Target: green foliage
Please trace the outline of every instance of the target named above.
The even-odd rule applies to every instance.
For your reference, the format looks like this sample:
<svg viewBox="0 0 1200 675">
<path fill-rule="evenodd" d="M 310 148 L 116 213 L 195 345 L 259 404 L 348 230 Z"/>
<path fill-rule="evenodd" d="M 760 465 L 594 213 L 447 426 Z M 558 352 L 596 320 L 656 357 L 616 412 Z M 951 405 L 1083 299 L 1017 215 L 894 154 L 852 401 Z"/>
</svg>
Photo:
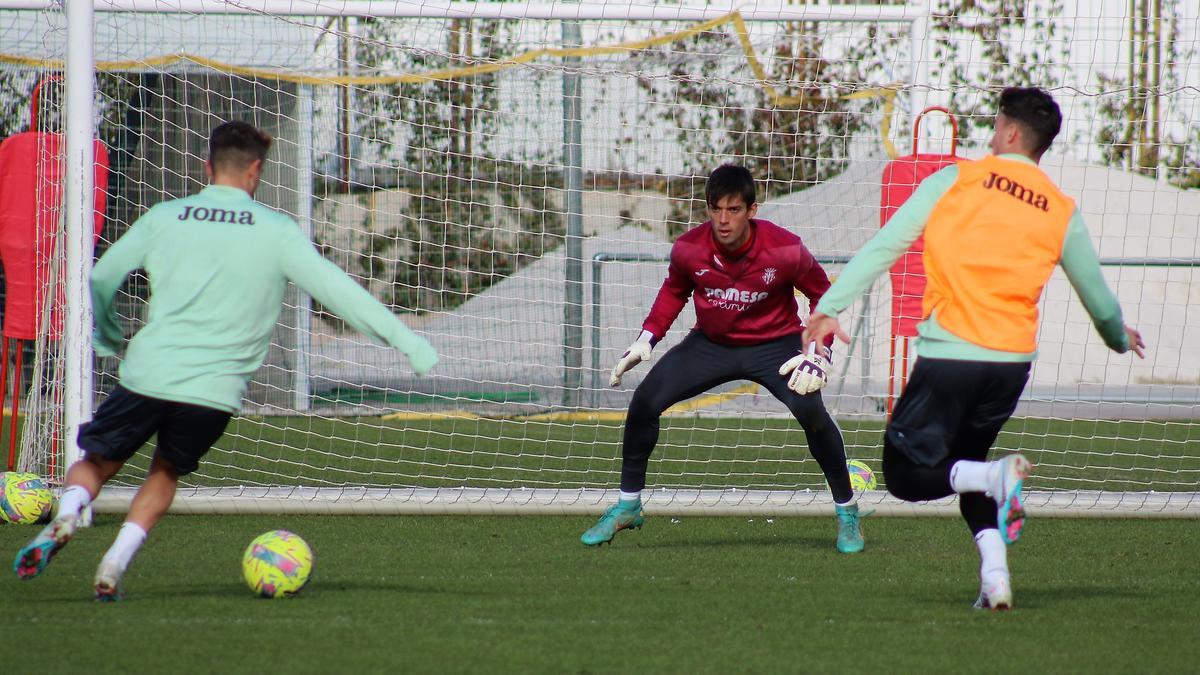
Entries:
<svg viewBox="0 0 1200 675">
<path fill-rule="evenodd" d="M 1068 62 L 1069 40 L 1064 39 L 1065 27 L 1061 18 L 1063 7 L 1061 0 L 1030 2 L 1026 0 L 938 0 L 934 3 L 931 29 L 935 35 L 931 76 L 934 82 L 946 82 L 950 90 L 949 107 L 960 120 L 959 132 L 962 139 L 972 138 L 975 132 L 990 133 L 995 113 L 996 98 L 1002 89 L 1012 86 L 1035 86 L 1050 90 L 1061 83 L 1064 64 Z"/>
<path fill-rule="evenodd" d="M 31 100 L 34 89 L 40 79 L 63 76 L 61 71 L 42 68 L 18 68 L 4 65 L 0 70 L 0 138 L 30 130 L 31 126 Z M 137 76 L 128 77 L 121 74 L 109 72 L 100 72 L 96 74 L 95 103 L 100 121 L 98 131 L 100 139 L 111 147 L 125 120 L 123 116 L 127 109 L 131 91 L 136 88 Z M 65 102 L 60 89 L 53 97 L 47 97 L 47 93 L 41 94 L 43 105 L 50 105 L 59 115 Z"/>
<path fill-rule="evenodd" d="M 1196 50 L 1184 46 L 1180 39 L 1180 22 L 1184 19 L 1177 0 L 1154 0 L 1155 13 L 1148 4 L 1132 5 L 1129 29 L 1125 35 L 1128 62 L 1125 73 L 1097 73 L 1100 92 L 1094 107 L 1100 126 L 1095 138 L 1105 164 L 1122 167 L 1147 176 L 1157 177 L 1161 174 L 1172 183 L 1184 188 L 1200 188 L 1200 131 L 1188 117 L 1184 106 L 1170 104 L 1169 93 L 1179 91 L 1181 84 L 1179 64 L 1193 62 Z M 1162 19 L 1157 22 L 1150 14 L 1155 14 Z"/>
<path fill-rule="evenodd" d="M 685 41 L 639 51 L 633 58 L 640 76 L 637 82 L 652 100 L 666 103 L 650 111 L 636 111 L 640 119 L 638 127 L 666 125 L 676 130 L 674 141 L 685 157 L 681 175 L 666 178 L 668 195 L 675 198 L 670 227 L 672 236 L 705 219 L 703 192 L 706 175 L 722 161 L 738 161 L 760 179 L 763 193 L 759 201 L 805 188 L 843 172 L 850 155 L 850 138 L 877 123 L 870 114 L 879 112 L 879 101 L 850 100 L 843 97 L 875 75 L 881 64 L 866 57 L 878 46 L 869 38 L 859 43 L 843 58 L 829 57 L 825 35 L 814 25 L 796 22 L 777 39 L 768 60 L 768 82 L 748 82 L 750 70 L 736 34 L 726 29 L 703 32 Z M 784 101 L 773 98 L 765 85 L 770 85 Z"/>
<path fill-rule="evenodd" d="M 528 186 L 517 181 L 505 184 L 445 176 L 439 189 L 414 194 L 402 236 L 415 243 L 413 253 L 399 260 L 392 281 L 391 303 L 410 310 L 431 311 L 451 309 L 536 260 L 559 244 L 564 234 L 562 219 L 548 202 L 550 182 L 558 178 L 545 169 L 513 165 L 507 176 L 522 174 L 537 181 Z M 516 213 L 517 232 L 511 237 L 497 227 L 496 209 L 505 209 Z M 498 198 L 502 205 L 480 200 Z"/>
<path fill-rule="evenodd" d="M 1200 129 L 1193 126 L 1191 130 L 1191 138 L 1182 142 L 1171 143 L 1164 165 L 1168 173 L 1168 179 L 1174 184 L 1181 188 L 1190 189 L 1200 189 Z"/>
<path fill-rule="evenodd" d="M 0 139 L 29 130 L 30 126 L 30 96 L 40 74 L 40 71 L 20 69 L 10 66 L 1 66 L 0 71 Z"/>
<path fill-rule="evenodd" d="M 563 182 L 558 169 L 552 168 L 557 156 L 507 156 L 494 140 L 503 133 L 504 116 L 497 114 L 505 83 L 496 73 L 481 73 L 458 79 L 370 86 L 354 90 L 353 135 L 360 140 L 360 153 L 390 166 L 391 183 L 413 194 L 408 209 L 394 224 L 376 227 L 360 257 L 361 273 L 386 285 L 384 301 L 408 311 L 435 311 L 451 309 L 537 259 L 562 241 L 565 225 L 550 201 L 554 190 Z M 444 49 L 433 51 L 414 48 L 405 40 L 413 22 L 358 18 L 352 60 L 367 72 L 423 72 L 506 59 L 519 51 L 519 22 L 451 20 Z"/>
</svg>

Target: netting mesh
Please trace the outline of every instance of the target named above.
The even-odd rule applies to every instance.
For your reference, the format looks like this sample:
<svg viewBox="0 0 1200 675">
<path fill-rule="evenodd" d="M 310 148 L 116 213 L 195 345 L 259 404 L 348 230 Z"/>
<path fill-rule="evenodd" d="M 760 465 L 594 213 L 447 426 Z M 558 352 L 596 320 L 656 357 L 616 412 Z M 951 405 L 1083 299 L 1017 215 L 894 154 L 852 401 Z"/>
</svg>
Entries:
<svg viewBox="0 0 1200 675">
<path fill-rule="evenodd" d="M 961 122 L 960 155 L 985 154 L 992 103 L 1001 86 L 1029 82 L 1050 88 L 1063 106 L 1067 124 L 1044 168 L 1079 203 L 1122 304 L 1154 345 L 1150 359 L 1137 363 L 1106 351 L 1063 277 L 1055 276 L 1045 292 L 1039 358 L 1021 407 L 999 444 L 1029 452 L 1041 467 L 1037 487 L 1063 494 L 1194 493 L 1200 473 L 1195 419 L 1200 405 L 1196 259 L 1197 157 L 1196 37 L 1182 5 L 1172 14 L 1175 40 L 1159 57 L 1160 79 L 1126 82 L 1125 16 L 1070 15 L 1056 2 L 1043 10 L 970 24 L 934 14 L 925 52 L 907 22 L 791 21 L 594 21 L 581 23 L 576 50 L 558 21 L 107 12 L 95 15 L 97 135 L 110 151 L 111 173 L 100 254 L 149 206 L 202 188 L 207 133 L 225 118 L 250 120 L 277 138 L 257 200 L 295 217 L 321 250 L 438 347 L 442 362 L 429 377 L 415 377 L 402 355 L 367 341 L 299 293 L 289 295 L 266 365 L 253 380 L 240 417 L 191 481 L 196 487 L 459 488 L 594 490 L 613 486 L 620 463 L 620 420 L 645 367 L 617 390 L 607 388 L 607 370 L 636 334 L 663 277 L 671 240 L 703 218 L 703 177 L 721 161 L 743 162 L 759 177 L 761 216 L 798 232 L 833 274 L 878 229 L 882 171 L 893 155 L 910 153 L 913 109 L 919 102 L 947 104 Z M 823 478 L 782 406 L 754 384 L 732 383 L 671 411 L 650 474 L 655 487 L 786 491 L 802 501 L 825 493 Z M 885 278 L 843 317 L 856 341 L 839 352 L 825 400 L 844 427 L 850 456 L 876 460 L 891 363 L 890 285 Z M 0 16 L 0 96 L 12 104 L 3 132 L 22 131 L 30 89 L 43 75 L 60 72 L 66 36 L 61 12 L 9 11 Z M 29 392 L 22 464 L 60 475 L 56 398 L 39 401 L 38 386 Z M 574 78 L 579 82 L 581 181 L 577 222 L 564 157 L 564 119 Z M 1131 90 L 1157 115 L 1158 149 L 1150 166 L 1124 102 Z M 131 334 L 140 324 L 149 290 L 145 277 L 133 276 L 119 303 Z M 60 382 L 54 340 L 39 339 L 34 381 Z M 931 117 L 922 151 L 948 152 L 948 125 Z M 101 359 L 94 378 L 99 399 L 116 383 L 116 360 Z M 688 307 L 655 354 L 676 344 L 695 320 Z"/>
</svg>

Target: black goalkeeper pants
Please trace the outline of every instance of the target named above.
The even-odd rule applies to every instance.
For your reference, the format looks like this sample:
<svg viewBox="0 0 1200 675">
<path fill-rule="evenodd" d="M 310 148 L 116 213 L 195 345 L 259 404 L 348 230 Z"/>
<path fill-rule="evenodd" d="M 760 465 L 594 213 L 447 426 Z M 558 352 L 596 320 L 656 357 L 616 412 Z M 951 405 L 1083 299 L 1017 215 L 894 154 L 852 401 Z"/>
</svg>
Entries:
<svg viewBox="0 0 1200 675">
<path fill-rule="evenodd" d="M 985 461 L 998 433 L 1015 410 L 1029 375 L 1031 364 L 950 360 L 919 357 L 915 363 L 912 375 L 896 407 L 885 432 L 883 462 L 885 482 L 889 492 L 905 501 L 921 501 L 939 499 L 953 494 L 949 478 L 953 464 L 960 460 Z M 996 502 L 984 493 L 967 493 L 959 496 L 960 511 L 972 533 L 998 527 Z"/>
<path fill-rule="evenodd" d="M 778 373 L 781 364 L 801 352 L 802 340 L 799 334 L 749 346 L 724 346 L 711 341 L 699 331 L 693 330 L 682 342 L 670 350 L 656 363 L 635 391 L 629 408 L 624 431 L 621 489 L 628 492 L 640 491 L 645 487 L 648 462 L 659 437 L 661 414 L 672 405 L 705 392 L 719 385 L 736 380 L 748 380 L 763 386 L 776 398 L 785 404 L 804 430 L 810 451 L 822 470 L 836 503 L 844 503 L 852 497 L 841 432 L 823 404 L 820 391 L 802 396 L 787 387 L 787 378 Z"/>
</svg>

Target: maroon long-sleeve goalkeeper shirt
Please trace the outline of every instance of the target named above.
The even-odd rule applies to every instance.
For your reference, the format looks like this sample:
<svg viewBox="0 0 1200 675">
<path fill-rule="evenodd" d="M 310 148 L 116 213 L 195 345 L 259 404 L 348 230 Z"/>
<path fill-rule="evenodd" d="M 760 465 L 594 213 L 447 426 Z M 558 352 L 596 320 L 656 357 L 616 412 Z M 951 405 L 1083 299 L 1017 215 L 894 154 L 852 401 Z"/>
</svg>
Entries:
<svg viewBox="0 0 1200 675">
<path fill-rule="evenodd" d="M 814 308 L 830 285 L 826 273 L 798 236 L 766 220 L 753 219 L 753 240 L 748 250 L 735 259 L 713 238 L 711 222 L 707 222 L 681 235 L 672 246 L 668 274 L 642 327 L 659 339 L 665 335 L 691 296 L 694 300 L 698 329 L 713 342 L 729 345 L 755 344 L 803 331 L 794 289 L 799 290 Z"/>
</svg>

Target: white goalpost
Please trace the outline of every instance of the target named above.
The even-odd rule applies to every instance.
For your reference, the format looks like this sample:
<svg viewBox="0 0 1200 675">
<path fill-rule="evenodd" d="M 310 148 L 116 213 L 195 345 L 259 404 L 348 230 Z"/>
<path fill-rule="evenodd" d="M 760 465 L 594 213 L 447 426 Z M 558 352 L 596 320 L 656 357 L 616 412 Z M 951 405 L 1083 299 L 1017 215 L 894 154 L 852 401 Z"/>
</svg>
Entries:
<svg viewBox="0 0 1200 675">
<path fill-rule="evenodd" d="M 428 377 L 413 375 L 402 356 L 366 340 L 293 288 L 269 353 L 229 431 L 182 486 L 172 509 L 185 512 L 444 513 L 594 513 L 616 497 L 624 410 L 647 365 L 630 373 L 621 389 L 608 389 L 606 371 L 639 329 L 661 283 L 671 240 L 701 219 L 703 176 L 721 161 L 744 162 L 760 180 L 760 215 L 799 233 L 832 274 L 879 228 L 884 169 L 899 155 L 950 152 L 950 126 L 932 114 L 914 139 L 914 116 L 931 106 L 947 106 L 961 124 L 959 157 L 987 154 L 987 110 L 1009 77 L 1033 76 L 1063 105 L 1065 128 L 1042 166 L 1083 209 L 1110 284 L 1152 348 L 1145 363 L 1107 352 L 1060 272 L 1045 289 L 1039 358 L 1017 413 L 997 442 L 998 451 L 1021 450 L 1038 465 L 1027 502 L 1035 510 L 1073 516 L 1194 517 L 1200 515 L 1200 319 L 1194 300 L 1200 292 L 1200 186 L 1200 160 L 1187 149 L 1200 135 L 1200 40 L 1182 4 L 1157 42 L 1157 84 L 1144 86 L 1137 127 L 1127 93 L 1140 91 L 1120 14 L 1038 14 L 992 23 L 945 15 L 948 0 L 882 5 L 803 3 L 462 2 L 107 0 L 61 5 L 41 0 L 0 0 L 0 107 L 26 111 L 30 88 L 49 74 L 65 74 L 63 239 L 53 263 L 68 296 L 62 338 L 38 337 L 35 384 L 22 395 L 20 465 L 59 481 L 76 454 L 75 431 L 116 382 L 118 361 L 92 358 L 86 281 L 92 262 L 92 138 L 100 138 L 111 158 L 100 253 L 152 204 L 199 190 L 208 132 L 225 118 L 251 121 L 276 137 L 257 200 L 292 216 L 320 250 L 435 345 L 442 361 Z M 833 502 L 799 428 L 767 392 L 743 381 L 668 410 L 650 467 L 647 509 L 656 513 L 789 514 L 828 512 Z M 891 284 L 884 278 L 844 316 L 855 341 L 838 351 L 825 400 L 845 431 L 848 457 L 867 461 L 881 478 L 880 447 L 894 370 L 911 364 L 892 355 Z M 866 508 L 887 514 L 957 514 L 955 500 L 911 506 L 876 490 L 863 497 Z M 143 322 L 149 284 L 134 274 L 118 303 L 131 335 Z M 126 509 L 136 481 L 122 475 L 95 502 L 99 510 Z M 689 306 L 656 352 L 656 359 L 682 338 L 695 320 Z M 15 112 L 0 121 L 11 134 L 30 122 Z M 148 464 L 149 446 L 131 464 Z"/>
</svg>

